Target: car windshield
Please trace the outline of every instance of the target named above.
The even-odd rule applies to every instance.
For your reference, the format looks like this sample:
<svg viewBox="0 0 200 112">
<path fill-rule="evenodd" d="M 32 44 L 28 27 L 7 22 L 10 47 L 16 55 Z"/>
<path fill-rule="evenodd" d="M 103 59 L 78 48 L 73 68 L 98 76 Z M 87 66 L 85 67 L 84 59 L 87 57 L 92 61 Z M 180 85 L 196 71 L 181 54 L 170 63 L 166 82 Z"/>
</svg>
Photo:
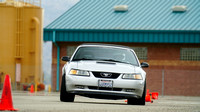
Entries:
<svg viewBox="0 0 200 112">
<path fill-rule="evenodd" d="M 88 60 L 105 61 L 117 62 L 121 63 L 125 63 L 134 65 L 139 66 L 137 61 L 136 57 L 132 51 L 128 49 L 115 48 L 107 47 L 80 47 L 76 53 L 75 54 L 72 60 L 73 61 Z"/>
</svg>

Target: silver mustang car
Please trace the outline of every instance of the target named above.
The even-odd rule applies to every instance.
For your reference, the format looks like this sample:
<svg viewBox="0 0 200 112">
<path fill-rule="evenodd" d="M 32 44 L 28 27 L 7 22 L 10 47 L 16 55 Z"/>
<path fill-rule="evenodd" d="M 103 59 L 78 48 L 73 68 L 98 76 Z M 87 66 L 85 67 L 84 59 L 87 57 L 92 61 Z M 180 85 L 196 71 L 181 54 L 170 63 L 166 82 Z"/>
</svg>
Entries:
<svg viewBox="0 0 200 112">
<path fill-rule="evenodd" d="M 102 44 L 84 44 L 79 46 L 78 46 L 71 58 L 67 57 L 62 57 L 62 61 L 67 61 L 62 70 L 62 79 L 60 95 L 60 101 L 67 102 L 73 102 L 76 95 L 80 95 L 93 98 L 117 99 L 128 99 L 127 104 L 136 105 L 145 105 L 146 87 L 146 72 L 141 68 L 145 67 L 149 67 L 148 63 L 144 62 L 140 64 L 138 59 L 134 51 L 130 48 L 123 46 L 112 45 Z"/>
</svg>

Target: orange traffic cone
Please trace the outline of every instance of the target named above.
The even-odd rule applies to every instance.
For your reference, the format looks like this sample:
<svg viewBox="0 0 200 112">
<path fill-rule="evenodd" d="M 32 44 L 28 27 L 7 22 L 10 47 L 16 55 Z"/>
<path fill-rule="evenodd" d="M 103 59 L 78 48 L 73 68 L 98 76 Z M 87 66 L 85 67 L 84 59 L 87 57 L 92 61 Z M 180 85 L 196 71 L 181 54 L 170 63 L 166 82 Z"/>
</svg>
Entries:
<svg viewBox="0 0 200 112">
<path fill-rule="evenodd" d="M 147 93 L 145 99 L 146 102 L 150 102 L 153 103 L 153 101 L 151 101 L 151 97 L 149 93 L 149 89 L 147 89 Z"/>
<path fill-rule="evenodd" d="M 157 100 L 158 98 L 158 92 L 152 92 L 152 99 L 153 99 Z"/>
<path fill-rule="evenodd" d="M 32 85 L 31 84 L 30 93 L 34 93 L 34 86 Z"/>
<path fill-rule="evenodd" d="M 146 95 L 147 95 L 151 94 L 149 93 L 149 89 L 147 89 Z"/>
<path fill-rule="evenodd" d="M 149 102 L 153 103 L 153 101 L 151 101 L 151 96 L 150 95 L 146 95 L 145 100 L 147 102 Z"/>
<path fill-rule="evenodd" d="M 0 100 L 0 111 L 7 110 L 12 111 L 16 111 L 19 109 L 14 109 L 13 106 L 12 95 L 11 90 L 11 86 L 10 79 L 9 75 L 6 75 L 5 77 L 5 81 L 4 82 L 2 96 Z"/>
</svg>

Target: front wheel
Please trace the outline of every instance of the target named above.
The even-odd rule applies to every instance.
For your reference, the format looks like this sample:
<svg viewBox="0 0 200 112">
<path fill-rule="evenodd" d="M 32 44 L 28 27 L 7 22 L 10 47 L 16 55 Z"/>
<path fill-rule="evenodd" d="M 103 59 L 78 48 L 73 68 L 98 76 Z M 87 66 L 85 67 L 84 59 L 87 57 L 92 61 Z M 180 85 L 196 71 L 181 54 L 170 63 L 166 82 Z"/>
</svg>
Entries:
<svg viewBox="0 0 200 112">
<path fill-rule="evenodd" d="M 129 98 L 127 102 L 127 104 L 132 105 L 145 105 L 145 101 L 146 91 L 146 81 L 145 81 L 143 93 L 142 97 L 138 99 L 134 98 Z"/>
<path fill-rule="evenodd" d="M 69 93 L 66 91 L 66 87 L 65 74 L 62 76 L 61 88 L 60 95 L 60 101 L 65 102 L 74 102 L 75 94 Z"/>
</svg>

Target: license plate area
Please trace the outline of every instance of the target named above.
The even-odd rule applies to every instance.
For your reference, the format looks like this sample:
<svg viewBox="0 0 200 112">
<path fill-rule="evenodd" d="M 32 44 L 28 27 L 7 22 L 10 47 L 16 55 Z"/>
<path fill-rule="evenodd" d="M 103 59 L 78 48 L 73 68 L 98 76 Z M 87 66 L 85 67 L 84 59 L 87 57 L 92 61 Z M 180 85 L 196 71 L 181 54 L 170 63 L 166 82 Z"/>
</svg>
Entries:
<svg viewBox="0 0 200 112">
<path fill-rule="evenodd" d="M 113 88 L 113 81 L 111 80 L 99 80 L 98 83 L 99 88 L 100 87 L 109 88 Z"/>
</svg>

